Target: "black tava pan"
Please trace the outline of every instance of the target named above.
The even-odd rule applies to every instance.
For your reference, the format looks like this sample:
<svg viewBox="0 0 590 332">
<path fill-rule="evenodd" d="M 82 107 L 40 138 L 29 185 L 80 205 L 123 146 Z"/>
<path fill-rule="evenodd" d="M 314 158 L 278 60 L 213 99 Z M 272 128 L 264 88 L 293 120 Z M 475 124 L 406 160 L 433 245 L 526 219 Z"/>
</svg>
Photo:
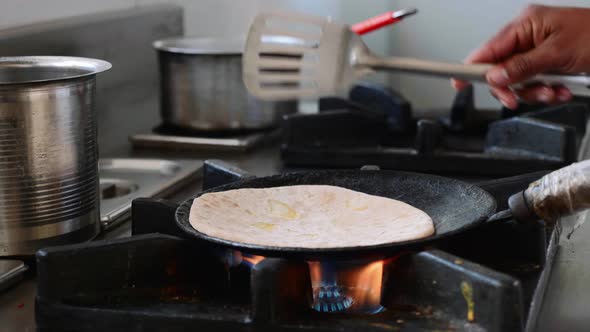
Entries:
<svg viewBox="0 0 590 332">
<path fill-rule="evenodd" d="M 570 166 L 547 175 L 540 180 L 530 185 L 528 189 L 512 196 L 509 203 L 511 209 L 494 214 L 497 204 L 491 195 L 479 187 L 452 179 L 431 175 L 391 171 L 369 171 L 365 170 L 351 171 L 316 171 L 286 174 L 245 180 L 213 188 L 200 194 L 243 188 L 262 188 L 308 184 L 337 186 L 369 194 L 400 200 L 426 212 L 433 219 L 435 226 L 435 234 L 425 239 L 368 246 L 332 248 L 306 248 L 267 246 L 237 242 L 209 236 L 194 229 L 188 220 L 193 199 L 189 199 L 180 205 L 176 212 L 176 221 L 182 230 L 192 237 L 245 252 L 270 257 L 286 257 L 316 260 L 346 258 L 346 259 L 387 257 L 402 251 L 417 250 L 442 239 L 465 231 L 487 222 L 500 222 L 514 217 L 520 220 L 553 219 L 560 215 L 573 212 L 579 209 L 590 207 L 590 160 Z"/>
</svg>

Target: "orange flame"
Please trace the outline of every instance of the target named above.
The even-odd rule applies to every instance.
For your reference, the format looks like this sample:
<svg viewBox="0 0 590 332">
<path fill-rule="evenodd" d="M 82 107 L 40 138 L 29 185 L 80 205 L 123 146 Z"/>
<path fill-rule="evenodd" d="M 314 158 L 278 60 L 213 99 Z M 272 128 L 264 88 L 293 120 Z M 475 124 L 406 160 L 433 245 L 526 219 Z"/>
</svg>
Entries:
<svg viewBox="0 0 590 332">
<path fill-rule="evenodd" d="M 308 264 L 312 286 L 313 288 L 321 286 L 322 278 L 322 270 L 321 263 L 318 261 L 309 261 Z"/>
<path fill-rule="evenodd" d="M 242 260 L 247 262 L 251 265 L 254 266 L 266 258 L 264 256 L 252 255 L 244 256 L 243 254 L 242 259 Z"/>
<path fill-rule="evenodd" d="M 310 276 L 313 288 L 324 286 L 328 284 L 337 285 L 342 289 L 346 296 L 351 298 L 353 302 L 350 311 L 371 311 L 375 308 L 381 308 L 381 298 L 384 260 L 380 260 L 375 262 L 365 263 L 359 263 L 355 262 L 345 264 L 341 263 L 307 262 L 310 269 Z"/>
<path fill-rule="evenodd" d="M 233 250 L 228 252 L 229 262 L 230 266 L 237 266 L 243 263 L 247 264 L 251 267 L 261 262 L 265 257 L 263 256 L 253 255 L 240 252 L 242 251 L 237 250 Z"/>
<path fill-rule="evenodd" d="M 383 261 L 378 261 L 369 264 L 358 273 L 356 283 L 356 288 L 352 297 L 361 306 L 373 307 L 380 306 L 382 285 L 383 269 Z"/>
<path fill-rule="evenodd" d="M 236 250 L 231 250 L 227 252 L 226 258 L 228 263 L 230 267 L 235 267 L 243 263 L 249 265 L 251 268 L 266 258 L 261 256 L 244 253 L 240 251 Z"/>
</svg>

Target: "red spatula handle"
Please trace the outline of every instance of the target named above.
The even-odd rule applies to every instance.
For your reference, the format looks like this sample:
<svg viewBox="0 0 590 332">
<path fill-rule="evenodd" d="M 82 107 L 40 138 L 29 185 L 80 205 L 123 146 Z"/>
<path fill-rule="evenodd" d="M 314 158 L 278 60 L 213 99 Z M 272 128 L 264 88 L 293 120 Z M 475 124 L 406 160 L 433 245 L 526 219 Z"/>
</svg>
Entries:
<svg viewBox="0 0 590 332">
<path fill-rule="evenodd" d="M 394 11 L 389 11 L 366 20 L 358 23 L 351 26 L 351 30 L 357 34 L 362 35 L 380 28 L 397 22 L 402 19 L 394 17 Z"/>
<path fill-rule="evenodd" d="M 400 21 L 406 17 L 411 16 L 417 13 L 417 9 L 413 8 L 404 9 L 395 11 L 389 11 L 353 25 L 351 26 L 351 30 L 357 34 L 362 35 L 388 25 L 393 24 Z"/>
</svg>

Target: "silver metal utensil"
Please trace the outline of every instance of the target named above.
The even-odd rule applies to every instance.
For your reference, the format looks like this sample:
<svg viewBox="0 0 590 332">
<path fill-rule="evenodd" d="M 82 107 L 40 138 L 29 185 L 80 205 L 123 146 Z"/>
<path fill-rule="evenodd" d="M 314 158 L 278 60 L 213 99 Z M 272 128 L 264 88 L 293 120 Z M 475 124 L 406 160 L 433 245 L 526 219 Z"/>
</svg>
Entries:
<svg viewBox="0 0 590 332">
<path fill-rule="evenodd" d="M 75 57 L 55 56 L 22 56 L 18 57 L 0 57 L 0 256 L 32 255 L 42 247 L 85 241 L 94 237 L 99 231 L 99 197 L 97 125 L 95 105 L 96 75 L 111 68 L 111 64 L 101 60 Z"/>
<path fill-rule="evenodd" d="M 309 98 L 328 95 L 344 95 L 355 81 L 377 70 L 384 70 L 484 82 L 486 73 L 492 66 L 488 64 L 470 65 L 431 61 L 412 58 L 394 57 L 385 58 L 374 55 L 367 47 L 359 36 L 346 25 L 333 22 L 327 18 L 287 13 L 262 13 L 257 16 L 251 26 L 247 40 L 243 60 L 243 80 L 250 93 L 259 98 L 270 100 Z M 536 76 L 530 81 L 571 86 L 590 87 L 590 77 L 583 75 L 547 75 Z"/>
<path fill-rule="evenodd" d="M 166 126 L 204 131 L 265 129 L 277 126 L 283 116 L 297 111 L 297 103 L 290 101 L 282 101 L 276 102 L 260 100 L 249 95 L 242 82 L 242 50 L 244 43 L 243 38 L 227 39 L 193 38 L 182 37 L 160 40 L 153 43 L 158 52 L 160 75 L 160 92 L 161 103 L 160 110 L 163 122 Z"/>
</svg>

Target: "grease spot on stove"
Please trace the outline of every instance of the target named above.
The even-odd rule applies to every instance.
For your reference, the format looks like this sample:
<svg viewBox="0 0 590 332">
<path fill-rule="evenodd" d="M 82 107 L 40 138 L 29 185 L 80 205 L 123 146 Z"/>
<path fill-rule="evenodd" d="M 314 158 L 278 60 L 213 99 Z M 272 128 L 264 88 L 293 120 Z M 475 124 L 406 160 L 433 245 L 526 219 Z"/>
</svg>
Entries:
<svg viewBox="0 0 590 332">
<path fill-rule="evenodd" d="M 463 281 L 460 286 L 461 286 L 461 292 L 463 295 L 467 304 L 467 320 L 470 322 L 474 321 L 475 317 L 474 316 L 474 309 L 473 290 L 472 286 L 467 282 Z"/>
</svg>

